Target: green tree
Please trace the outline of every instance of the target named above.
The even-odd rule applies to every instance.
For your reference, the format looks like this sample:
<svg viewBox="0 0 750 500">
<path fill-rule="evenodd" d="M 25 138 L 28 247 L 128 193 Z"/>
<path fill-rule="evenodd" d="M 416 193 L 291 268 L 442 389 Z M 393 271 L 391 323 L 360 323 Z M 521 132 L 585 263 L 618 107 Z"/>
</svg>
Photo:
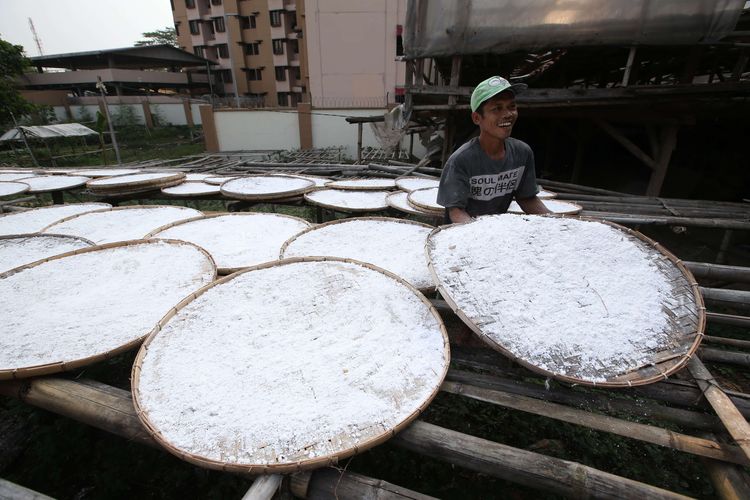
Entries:
<svg viewBox="0 0 750 500">
<path fill-rule="evenodd" d="M 163 29 L 158 29 L 154 31 L 146 32 L 141 33 L 144 39 L 135 42 L 135 46 L 148 46 L 153 45 L 166 44 L 178 47 L 176 31 L 174 27 L 166 27 Z"/>
<path fill-rule="evenodd" d="M 19 45 L 14 45 L 4 40 L 0 39 L 0 125 L 5 126 L 13 123 L 11 113 L 18 118 L 31 112 L 35 109 L 33 105 L 21 97 L 18 91 L 16 83 L 16 79 L 22 75 L 27 68 L 31 65 L 29 59 L 25 57 L 23 47 Z"/>
</svg>

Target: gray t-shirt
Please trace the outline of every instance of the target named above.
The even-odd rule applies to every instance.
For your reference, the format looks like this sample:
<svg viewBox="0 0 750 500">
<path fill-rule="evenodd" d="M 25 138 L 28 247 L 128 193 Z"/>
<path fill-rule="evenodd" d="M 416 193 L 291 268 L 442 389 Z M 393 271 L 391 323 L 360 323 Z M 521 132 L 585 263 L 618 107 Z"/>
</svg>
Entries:
<svg viewBox="0 0 750 500">
<path fill-rule="evenodd" d="M 478 138 L 474 138 L 463 145 L 450 156 L 443 170 L 438 191 L 437 202 L 446 208 L 446 219 L 448 208 L 464 208 L 471 217 L 483 215 L 505 213 L 514 197 L 518 199 L 532 198 L 539 190 L 536 181 L 534 158 L 531 148 L 525 142 L 512 138 L 506 139 L 505 144 L 506 151 L 503 160 L 492 160 L 480 146 Z"/>
</svg>

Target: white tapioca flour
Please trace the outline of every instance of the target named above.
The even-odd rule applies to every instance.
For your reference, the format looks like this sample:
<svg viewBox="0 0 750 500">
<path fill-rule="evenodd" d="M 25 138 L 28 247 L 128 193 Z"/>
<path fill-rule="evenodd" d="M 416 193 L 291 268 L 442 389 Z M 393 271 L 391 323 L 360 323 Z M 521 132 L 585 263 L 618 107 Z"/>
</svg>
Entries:
<svg viewBox="0 0 750 500">
<path fill-rule="evenodd" d="M 4 215 L 0 215 L 0 235 L 21 234 L 25 234 L 39 232 L 47 226 L 67 217 L 96 210 L 111 208 L 111 204 L 101 203 L 83 203 L 81 204 L 75 204 L 57 205 Z"/>
<path fill-rule="evenodd" d="M 380 436 L 409 417 L 432 397 L 442 380 L 449 360 L 440 321 L 413 291 L 384 274 L 355 264 L 331 261 L 282 263 L 272 267 L 246 272 L 211 288 L 177 313 L 140 353 L 143 357 L 139 380 L 133 389 L 143 415 L 168 443 L 186 452 L 214 461 L 236 464 L 289 464 L 317 457 L 333 456 Z"/>
<path fill-rule="evenodd" d="M 440 285 L 456 304 L 484 334 L 514 355 L 549 372 L 598 382 L 649 363 L 656 351 L 670 345 L 671 328 L 666 310 L 685 308 L 696 311 L 695 302 L 684 303 L 676 290 L 688 281 L 671 285 L 664 270 L 672 265 L 665 256 L 625 232 L 599 222 L 547 217 L 502 215 L 482 217 L 471 223 L 453 226 L 435 233 L 429 240 L 427 250 Z"/>
<path fill-rule="evenodd" d="M 0 273 L 4 272 L 17 267 L 60 254 L 92 246 L 91 242 L 77 237 L 54 235 L 19 235 L 18 237 L 0 238 Z"/>
</svg>

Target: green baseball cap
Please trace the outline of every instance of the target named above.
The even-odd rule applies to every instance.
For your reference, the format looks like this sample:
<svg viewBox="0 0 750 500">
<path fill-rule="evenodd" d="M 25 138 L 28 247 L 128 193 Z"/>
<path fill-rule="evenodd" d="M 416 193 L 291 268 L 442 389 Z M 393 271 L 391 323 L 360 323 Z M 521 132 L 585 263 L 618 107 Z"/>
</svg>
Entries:
<svg viewBox="0 0 750 500">
<path fill-rule="evenodd" d="M 472 93 L 470 102 L 472 112 L 475 112 L 483 102 L 496 95 L 504 91 L 509 90 L 516 94 L 524 90 L 528 87 L 526 84 L 520 83 L 511 84 L 508 80 L 499 76 L 494 76 L 485 80 L 478 84 Z"/>
</svg>

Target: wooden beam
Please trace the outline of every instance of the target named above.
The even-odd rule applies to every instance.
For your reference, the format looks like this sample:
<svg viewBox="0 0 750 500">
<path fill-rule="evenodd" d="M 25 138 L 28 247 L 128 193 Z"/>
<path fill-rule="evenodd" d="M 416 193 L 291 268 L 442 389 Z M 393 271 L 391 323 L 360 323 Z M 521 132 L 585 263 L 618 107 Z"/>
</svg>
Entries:
<svg viewBox="0 0 750 500">
<path fill-rule="evenodd" d="M 629 498 L 670 499 L 687 498 L 676 493 L 604 472 L 581 464 L 515 448 L 447 429 L 418 420 L 391 440 L 397 446 L 478 472 L 533 488 L 575 498 Z"/>
<path fill-rule="evenodd" d="M 750 425 L 728 396 L 720 387 L 708 370 L 697 356 L 693 356 L 688 363 L 688 368 L 702 392 L 715 411 L 738 446 L 742 449 L 746 456 L 750 458 Z"/>
<path fill-rule="evenodd" d="M 617 418 L 581 410 L 524 396 L 496 391 L 453 382 L 445 382 L 441 388 L 444 391 L 500 406 L 594 429 L 634 439 L 704 457 L 711 458 L 743 465 L 750 465 L 750 461 L 739 448 L 653 426 L 622 420 Z"/>
<path fill-rule="evenodd" d="M 678 127 L 674 125 L 666 125 L 662 130 L 659 151 L 656 168 L 652 174 L 646 192 L 646 196 L 658 196 L 661 191 L 670 161 L 677 142 Z"/>
<path fill-rule="evenodd" d="M 620 144 L 633 155 L 640 160 L 647 166 L 653 170 L 656 170 L 659 166 L 657 162 L 643 151 L 643 150 L 626 137 L 613 126 L 604 120 L 599 118 L 595 118 L 594 122 L 616 141 Z"/>
</svg>

